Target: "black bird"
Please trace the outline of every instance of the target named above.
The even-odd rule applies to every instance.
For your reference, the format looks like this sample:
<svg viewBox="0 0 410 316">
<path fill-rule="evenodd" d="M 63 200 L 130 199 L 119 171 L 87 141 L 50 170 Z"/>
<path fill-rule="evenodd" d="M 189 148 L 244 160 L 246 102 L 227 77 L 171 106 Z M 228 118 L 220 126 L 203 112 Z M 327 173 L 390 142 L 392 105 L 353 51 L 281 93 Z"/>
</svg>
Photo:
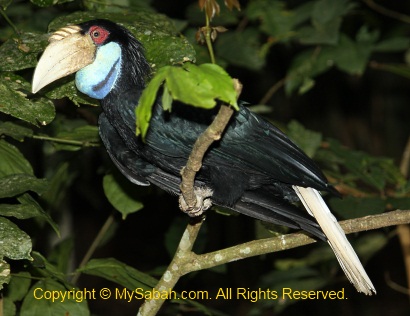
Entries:
<svg viewBox="0 0 410 316">
<path fill-rule="evenodd" d="M 101 138 L 112 160 L 122 173 L 134 184 L 146 186 L 153 184 L 175 195 L 180 195 L 180 170 L 185 164 L 196 139 L 212 121 L 215 111 L 201 109 L 175 104 L 171 113 L 164 112 L 159 97 L 156 103 L 145 142 L 135 135 L 135 109 L 150 73 L 150 67 L 144 56 L 143 47 L 128 30 L 108 20 L 93 20 L 77 25 L 64 27 L 51 35 L 49 45 L 41 57 L 34 74 L 32 88 L 34 93 L 55 80 L 76 72 L 75 82 L 78 89 L 89 96 L 100 100 L 103 111 L 99 118 L 99 130 Z M 241 105 L 239 110 L 234 114 L 221 140 L 208 151 L 204 158 L 203 165 L 195 180 L 195 186 L 206 193 L 207 202 L 245 214 L 260 220 L 304 230 L 329 243 L 346 275 L 357 290 L 369 295 L 376 292 L 373 285 L 340 226 L 320 195 L 319 191 L 337 193 L 314 162 L 309 158 L 278 129 Z M 298 200 L 302 202 L 308 212 L 316 221 L 292 204 Z"/>
</svg>

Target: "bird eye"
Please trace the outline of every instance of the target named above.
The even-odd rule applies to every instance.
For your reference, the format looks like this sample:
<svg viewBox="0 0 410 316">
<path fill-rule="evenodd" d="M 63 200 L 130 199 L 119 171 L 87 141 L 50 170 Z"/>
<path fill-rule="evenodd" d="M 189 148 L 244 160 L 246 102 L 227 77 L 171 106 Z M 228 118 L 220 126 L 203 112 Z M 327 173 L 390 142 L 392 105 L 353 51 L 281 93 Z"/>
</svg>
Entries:
<svg viewBox="0 0 410 316">
<path fill-rule="evenodd" d="M 101 45 L 105 43 L 110 33 L 109 31 L 102 27 L 97 25 L 93 25 L 89 30 L 89 35 L 92 39 L 96 45 Z"/>
</svg>

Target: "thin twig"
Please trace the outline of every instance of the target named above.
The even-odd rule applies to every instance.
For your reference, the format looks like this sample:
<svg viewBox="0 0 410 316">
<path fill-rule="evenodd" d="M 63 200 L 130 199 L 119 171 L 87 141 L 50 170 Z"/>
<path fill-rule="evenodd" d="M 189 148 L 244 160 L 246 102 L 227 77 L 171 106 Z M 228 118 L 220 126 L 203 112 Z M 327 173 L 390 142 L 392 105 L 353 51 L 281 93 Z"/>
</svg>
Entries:
<svg viewBox="0 0 410 316">
<path fill-rule="evenodd" d="M 10 26 L 16 34 L 18 36 L 20 36 L 20 32 L 16 26 L 14 24 L 9 18 L 5 12 L 1 7 L 0 9 L 0 13 Z"/>
<path fill-rule="evenodd" d="M 95 238 L 87 251 L 77 269 L 78 270 L 79 270 L 85 266 L 88 262 L 103 239 L 105 237 L 108 230 L 110 228 L 114 221 L 114 216 L 112 213 L 107 219 L 103 225 Z M 72 284 L 76 284 L 80 276 L 80 272 L 76 272 L 72 278 Z"/>
<path fill-rule="evenodd" d="M 410 297 L 410 289 L 409 289 L 398 284 L 392 280 L 389 273 L 387 272 L 386 271 L 385 276 L 386 284 L 392 289 L 396 291 L 397 292 L 407 295 Z"/>
<path fill-rule="evenodd" d="M 401 247 L 402 251 L 405 268 L 407 279 L 407 287 L 410 288 L 410 226 L 403 224 L 397 226 L 397 233 Z M 403 176 L 407 178 L 409 169 L 410 161 L 410 137 L 409 137 L 403 153 L 402 158 L 400 164 L 400 170 Z"/>
<path fill-rule="evenodd" d="M 37 135 L 33 135 L 32 138 L 35 139 L 39 140 L 50 141 L 56 143 L 68 145 L 78 146 L 83 147 L 98 147 L 101 146 L 97 143 L 90 142 L 86 141 L 81 141 L 66 139 L 59 138 L 46 136 Z"/>
<path fill-rule="evenodd" d="M 284 77 L 274 84 L 265 94 L 259 102 L 259 104 L 267 104 L 267 103 L 278 90 L 282 87 L 283 87 L 287 80 L 287 77 Z"/>
<path fill-rule="evenodd" d="M 211 63 L 215 64 L 216 62 L 215 56 L 213 48 L 211 35 L 212 29 L 210 26 L 210 20 L 207 14 L 205 14 L 206 21 L 205 32 L 205 39 L 210 56 L 211 60 Z"/>
<path fill-rule="evenodd" d="M 387 9 L 371 0 L 363 0 L 367 5 L 375 11 L 381 14 L 398 20 L 405 23 L 410 23 L 410 16 L 394 11 Z"/>
</svg>

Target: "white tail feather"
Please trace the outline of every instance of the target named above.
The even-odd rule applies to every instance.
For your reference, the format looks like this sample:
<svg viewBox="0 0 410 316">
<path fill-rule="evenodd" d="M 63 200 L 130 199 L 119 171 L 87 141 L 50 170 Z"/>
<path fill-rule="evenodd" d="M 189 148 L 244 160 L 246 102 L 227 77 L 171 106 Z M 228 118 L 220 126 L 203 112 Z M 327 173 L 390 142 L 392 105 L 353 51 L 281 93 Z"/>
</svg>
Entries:
<svg viewBox="0 0 410 316">
<path fill-rule="evenodd" d="M 370 295 L 377 292 L 370 280 L 354 250 L 347 239 L 343 230 L 331 212 L 318 191 L 312 188 L 305 188 L 297 186 L 292 186 L 301 201 L 307 210 L 317 221 L 327 238 L 329 243 L 349 281 L 355 286 L 358 291 Z"/>
</svg>

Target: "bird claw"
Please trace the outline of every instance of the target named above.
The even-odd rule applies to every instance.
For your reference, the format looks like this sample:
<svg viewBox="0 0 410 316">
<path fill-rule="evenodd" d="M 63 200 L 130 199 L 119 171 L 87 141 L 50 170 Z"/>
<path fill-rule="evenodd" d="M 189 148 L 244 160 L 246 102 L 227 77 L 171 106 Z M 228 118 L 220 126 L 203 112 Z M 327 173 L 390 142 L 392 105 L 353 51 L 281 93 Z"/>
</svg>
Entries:
<svg viewBox="0 0 410 316">
<path fill-rule="evenodd" d="M 210 198 L 214 192 L 210 189 L 205 187 L 195 187 L 194 190 L 195 195 L 197 200 L 196 205 L 193 207 L 189 207 L 186 202 L 182 194 L 179 197 L 179 205 L 180 209 L 191 217 L 197 217 L 201 215 L 212 206 L 212 202 Z"/>
</svg>

